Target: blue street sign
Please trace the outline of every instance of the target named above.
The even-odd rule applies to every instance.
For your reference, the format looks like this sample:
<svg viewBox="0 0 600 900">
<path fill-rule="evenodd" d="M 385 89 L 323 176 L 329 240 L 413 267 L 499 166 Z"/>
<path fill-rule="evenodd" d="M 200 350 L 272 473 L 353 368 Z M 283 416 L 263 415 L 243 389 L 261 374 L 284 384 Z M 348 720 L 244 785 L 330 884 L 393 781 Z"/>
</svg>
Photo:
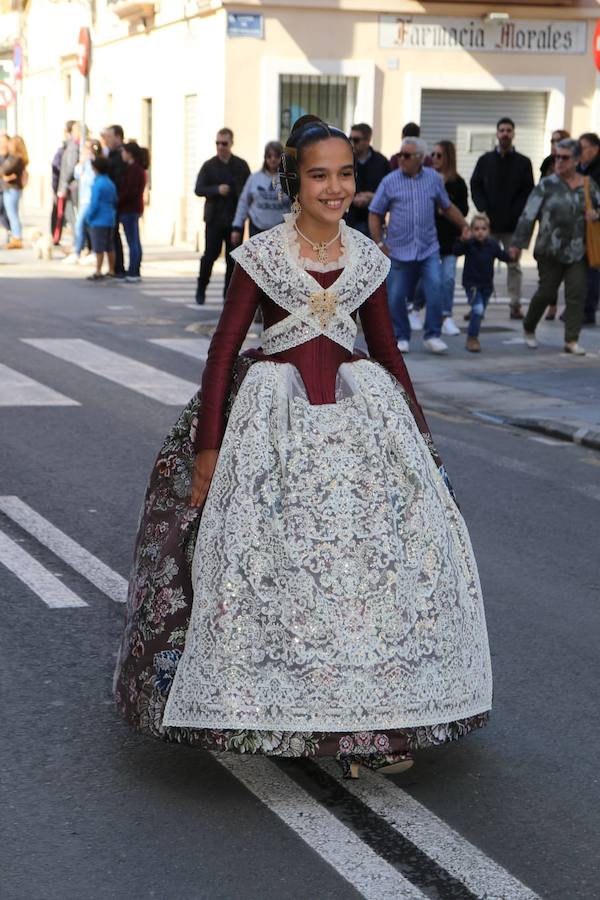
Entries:
<svg viewBox="0 0 600 900">
<path fill-rule="evenodd" d="M 264 18 L 262 14 L 228 13 L 227 18 L 227 35 L 230 37 L 250 37 L 262 39 L 264 36 Z"/>
</svg>

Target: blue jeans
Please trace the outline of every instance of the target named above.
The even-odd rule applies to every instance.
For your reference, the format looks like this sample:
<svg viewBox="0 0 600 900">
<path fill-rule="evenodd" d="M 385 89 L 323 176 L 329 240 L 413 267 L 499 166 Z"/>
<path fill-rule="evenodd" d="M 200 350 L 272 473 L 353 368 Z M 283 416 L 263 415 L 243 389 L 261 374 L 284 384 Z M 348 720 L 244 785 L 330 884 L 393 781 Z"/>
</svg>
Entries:
<svg viewBox="0 0 600 900">
<path fill-rule="evenodd" d="M 11 236 L 13 238 L 22 239 L 22 228 L 19 213 L 19 208 L 22 192 L 20 189 L 9 188 L 4 190 L 3 195 L 5 211 L 8 219 Z"/>
<path fill-rule="evenodd" d="M 467 294 L 468 302 L 471 308 L 471 315 L 469 320 L 468 337 L 478 337 L 482 320 L 483 320 L 487 306 L 493 290 L 491 287 L 484 287 L 471 286 L 465 288 Z"/>
<path fill-rule="evenodd" d="M 118 219 L 123 226 L 129 250 L 129 267 L 125 275 L 132 277 L 138 277 L 140 274 L 140 269 L 142 258 L 142 248 L 139 233 L 139 214 L 135 213 L 122 213 Z"/>
<path fill-rule="evenodd" d="M 420 278 L 426 302 L 426 313 L 424 327 L 424 338 L 440 337 L 442 322 L 442 269 L 439 254 L 435 253 L 423 260 L 406 262 L 392 259 L 390 272 L 387 279 L 388 299 L 396 340 L 410 340 L 411 332 L 407 310 L 407 298 L 414 296 L 417 283 Z"/>
<path fill-rule="evenodd" d="M 453 307 L 457 261 L 457 257 L 453 254 L 441 256 L 442 280 L 442 307 L 443 317 L 447 317 L 452 315 Z M 421 279 L 418 283 L 414 292 L 413 307 L 416 312 L 421 309 L 427 304 Z M 409 296 L 408 300 L 410 304 L 411 299 Z"/>
<path fill-rule="evenodd" d="M 453 254 L 441 256 L 442 278 L 442 307 L 443 317 L 452 316 L 454 297 L 457 261 L 457 257 Z"/>
<path fill-rule="evenodd" d="M 75 226 L 75 236 L 74 251 L 79 257 L 84 247 L 86 239 L 86 226 L 85 221 L 89 204 L 86 205 L 79 208 Z"/>
</svg>

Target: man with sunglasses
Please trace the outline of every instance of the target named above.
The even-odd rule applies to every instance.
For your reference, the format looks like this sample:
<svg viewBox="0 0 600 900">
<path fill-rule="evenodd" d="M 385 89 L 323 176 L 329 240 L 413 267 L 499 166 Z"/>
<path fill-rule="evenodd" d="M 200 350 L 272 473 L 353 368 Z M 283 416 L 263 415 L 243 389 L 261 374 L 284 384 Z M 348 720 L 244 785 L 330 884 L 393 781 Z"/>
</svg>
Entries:
<svg viewBox="0 0 600 900">
<path fill-rule="evenodd" d="M 204 210 L 205 232 L 205 249 L 201 260 L 196 292 L 196 303 L 204 305 L 206 293 L 214 263 L 218 257 L 224 243 L 226 256 L 226 272 L 223 296 L 226 292 L 233 270 L 233 261 L 230 256 L 232 248 L 231 229 L 239 197 L 250 172 L 247 162 L 232 153 L 233 133 L 230 128 L 223 128 L 218 131 L 216 138 L 216 155 L 204 163 L 198 174 L 195 187 L 195 195 L 206 198 Z"/>
<path fill-rule="evenodd" d="M 367 123 L 359 123 L 351 127 L 350 138 L 354 151 L 356 163 L 356 193 L 347 214 L 346 220 L 348 225 L 360 231 L 367 236 L 370 236 L 368 224 L 368 207 L 381 181 L 390 171 L 389 163 L 385 156 L 371 147 L 372 129 Z"/>
<path fill-rule="evenodd" d="M 387 283 L 390 311 L 400 352 L 408 353 L 411 330 L 407 309 L 407 298 L 413 297 L 417 282 L 421 281 L 426 303 L 426 314 L 424 326 L 424 345 L 427 350 L 437 354 L 446 352 L 448 348 L 441 338 L 443 311 L 442 267 L 435 218 L 436 209 L 445 215 L 467 238 L 470 234 L 465 218 L 449 198 L 441 176 L 434 170 L 423 165 L 427 147 L 421 138 L 404 138 L 399 156 L 399 168 L 383 178 L 369 207 L 369 229 L 378 246 L 391 258 L 391 268 Z M 382 240 L 384 218 L 389 213 L 387 236 Z"/>
</svg>

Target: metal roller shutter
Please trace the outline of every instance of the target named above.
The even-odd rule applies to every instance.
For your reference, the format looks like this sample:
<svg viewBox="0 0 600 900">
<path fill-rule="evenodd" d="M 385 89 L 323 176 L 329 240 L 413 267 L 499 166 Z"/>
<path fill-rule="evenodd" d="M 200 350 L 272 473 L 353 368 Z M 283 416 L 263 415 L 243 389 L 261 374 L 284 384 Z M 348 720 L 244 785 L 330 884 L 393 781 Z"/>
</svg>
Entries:
<svg viewBox="0 0 600 900">
<path fill-rule="evenodd" d="M 496 121 L 506 114 L 515 121 L 516 129 L 515 145 L 518 151 L 530 157 L 533 165 L 535 179 L 539 178 L 539 165 L 550 150 L 545 145 L 547 94 L 542 92 L 510 91 L 483 91 L 423 90 L 421 120 L 422 136 L 430 149 L 442 138 L 456 143 L 458 170 L 468 183 L 479 156 L 495 146 Z M 563 123 L 555 123 L 557 128 Z"/>
</svg>

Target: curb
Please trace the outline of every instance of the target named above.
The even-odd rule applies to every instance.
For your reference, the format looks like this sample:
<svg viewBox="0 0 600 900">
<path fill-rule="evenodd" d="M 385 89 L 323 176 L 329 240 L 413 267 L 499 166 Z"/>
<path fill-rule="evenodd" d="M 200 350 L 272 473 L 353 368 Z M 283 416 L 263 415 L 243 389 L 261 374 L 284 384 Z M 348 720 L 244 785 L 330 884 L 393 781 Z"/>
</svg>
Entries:
<svg viewBox="0 0 600 900">
<path fill-rule="evenodd" d="M 506 424 L 544 434 L 548 436 L 580 444 L 591 449 L 600 450 L 600 429 L 585 425 L 581 426 L 553 420 L 544 420 L 521 418 L 502 418 L 502 421 Z"/>
</svg>

